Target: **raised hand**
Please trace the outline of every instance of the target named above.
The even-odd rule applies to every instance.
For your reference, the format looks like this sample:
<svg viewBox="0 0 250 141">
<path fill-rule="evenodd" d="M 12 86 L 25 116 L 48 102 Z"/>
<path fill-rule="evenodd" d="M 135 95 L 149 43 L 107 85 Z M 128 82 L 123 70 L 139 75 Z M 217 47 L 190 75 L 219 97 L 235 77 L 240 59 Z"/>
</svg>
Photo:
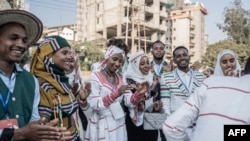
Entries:
<svg viewBox="0 0 250 141">
<path fill-rule="evenodd" d="M 89 95 L 91 92 L 91 84 L 90 83 L 86 83 L 84 89 L 82 86 L 79 93 L 79 96 L 81 100 L 85 100 Z"/>
<path fill-rule="evenodd" d="M 129 90 L 133 89 L 134 88 L 129 85 L 122 85 L 118 90 L 118 94 L 121 95 L 125 93 Z"/>
<path fill-rule="evenodd" d="M 163 106 L 162 102 L 159 100 L 157 101 L 155 101 L 154 104 L 154 111 L 159 112 L 157 111 L 161 111 L 160 110 Z"/>
<path fill-rule="evenodd" d="M 169 64 L 167 66 L 163 66 L 163 70 L 167 72 L 168 72 L 172 71 L 174 67 L 173 62 L 173 60 L 171 59 Z"/>
<path fill-rule="evenodd" d="M 149 88 L 149 83 L 148 82 L 144 82 L 140 84 L 137 90 L 139 93 L 144 95 L 148 90 Z"/>
<path fill-rule="evenodd" d="M 77 83 L 73 83 L 71 86 L 72 92 L 75 96 L 78 94 L 80 85 Z"/>
<path fill-rule="evenodd" d="M 241 71 L 239 70 L 233 70 L 230 68 L 226 70 L 225 69 L 224 75 L 227 76 L 240 77 L 241 75 Z"/>
</svg>

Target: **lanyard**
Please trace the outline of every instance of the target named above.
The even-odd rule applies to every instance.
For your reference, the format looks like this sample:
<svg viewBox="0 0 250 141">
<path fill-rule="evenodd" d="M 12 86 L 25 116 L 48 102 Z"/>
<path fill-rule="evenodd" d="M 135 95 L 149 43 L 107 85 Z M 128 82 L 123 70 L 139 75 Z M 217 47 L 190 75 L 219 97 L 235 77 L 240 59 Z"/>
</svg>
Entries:
<svg viewBox="0 0 250 141">
<path fill-rule="evenodd" d="M 191 70 L 190 72 L 192 73 L 190 75 L 188 87 L 187 86 L 181 78 L 178 73 L 176 69 L 176 73 L 181 82 L 184 86 L 186 90 L 187 90 L 190 95 L 191 93 L 190 88 L 193 76 L 192 78 L 192 74 L 193 75 Z"/>
<path fill-rule="evenodd" d="M 162 63 L 158 65 L 159 64 L 154 63 L 156 67 L 155 66 L 155 71 L 158 76 L 162 75 L 161 74 L 161 70 L 163 65 L 163 61 Z"/>
<path fill-rule="evenodd" d="M 4 109 L 5 115 L 8 119 L 8 104 L 11 92 L 10 93 L 11 81 L 11 77 L 9 80 L 8 86 L 9 84 L 9 86 L 6 99 L 4 102 L 4 100 L 1 93 L 0 94 L 0 100 L 3 107 Z"/>
</svg>

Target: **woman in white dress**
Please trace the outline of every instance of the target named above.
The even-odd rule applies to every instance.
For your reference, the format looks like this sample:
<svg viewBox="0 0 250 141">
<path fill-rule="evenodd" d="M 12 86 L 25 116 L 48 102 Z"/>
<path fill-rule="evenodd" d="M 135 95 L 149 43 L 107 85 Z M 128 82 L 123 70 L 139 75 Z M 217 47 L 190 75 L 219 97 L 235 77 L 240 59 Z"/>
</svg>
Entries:
<svg viewBox="0 0 250 141">
<path fill-rule="evenodd" d="M 126 106 L 130 108 L 134 108 L 139 102 L 143 98 L 144 94 L 148 89 L 149 85 L 147 82 L 141 84 L 138 89 L 136 93 L 132 95 L 131 91 L 132 87 L 128 85 L 124 82 L 121 74 L 117 71 L 123 63 L 125 55 L 123 50 L 119 48 L 116 44 L 112 44 L 107 50 L 105 54 L 105 60 L 102 65 L 100 70 L 92 72 L 90 76 L 91 90 L 88 101 L 92 109 L 92 113 L 88 123 L 85 140 L 95 141 L 99 140 L 106 141 L 127 141 L 127 133 L 125 123 L 125 114 L 123 110 L 123 106 Z"/>
</svg>

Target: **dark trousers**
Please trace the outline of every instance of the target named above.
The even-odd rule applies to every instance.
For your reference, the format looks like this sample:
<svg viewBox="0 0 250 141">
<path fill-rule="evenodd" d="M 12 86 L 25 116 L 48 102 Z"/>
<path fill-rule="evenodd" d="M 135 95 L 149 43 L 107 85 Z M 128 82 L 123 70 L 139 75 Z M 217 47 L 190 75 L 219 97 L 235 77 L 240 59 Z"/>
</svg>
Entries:
<svg viewBox="0 0 250 141">
<path fill-rule="evenodd" d="M 164 135 L 162 130 L 159 130 L 160 132 L 161 141 L 167 141 L 165 135 Z"/>
</svg>

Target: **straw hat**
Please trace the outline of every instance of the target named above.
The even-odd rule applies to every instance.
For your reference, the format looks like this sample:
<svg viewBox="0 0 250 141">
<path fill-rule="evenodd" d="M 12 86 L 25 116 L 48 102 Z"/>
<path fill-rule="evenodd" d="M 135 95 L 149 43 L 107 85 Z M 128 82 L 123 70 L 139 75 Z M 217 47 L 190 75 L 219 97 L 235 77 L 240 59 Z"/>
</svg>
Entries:
<svg viewBox="0 0 250 141">
<path fill-rule="evenodd" d="M 40 38 L 42 34 L 43 29 L 43 25 L 39 18 L 32 14 L 32 13 L 22 10 L 16 10 L 13 9 L 9 10 L 1 10 L 0 13 L 0 26 L 1 26 L 8 23 L 17 23 L 23 25 L 25 29 L 27 36 L 28 40 L 27 41 L 27 46 L 29 47 L 36 43 Z"/>
</svg>

